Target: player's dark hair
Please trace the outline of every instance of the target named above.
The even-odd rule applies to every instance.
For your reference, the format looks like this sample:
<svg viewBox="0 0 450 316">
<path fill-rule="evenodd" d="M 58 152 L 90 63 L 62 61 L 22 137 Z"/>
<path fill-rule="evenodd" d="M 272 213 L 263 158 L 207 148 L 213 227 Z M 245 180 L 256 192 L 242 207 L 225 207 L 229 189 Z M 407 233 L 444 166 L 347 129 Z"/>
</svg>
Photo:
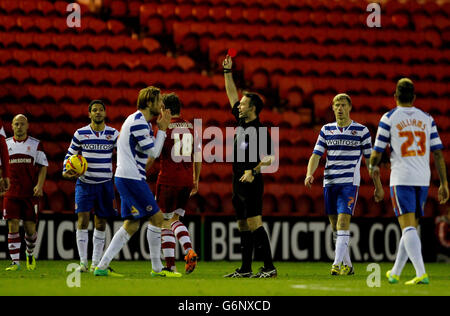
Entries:
<svg viewBox="0 0 450 316">
<path fill-rule="evenodd" d="M 171 94 L 164 94 L 163 97 L 163 102 L 165 109 L 170 109 L 172 115 L 179 115 L 181 111 L 181 108 L 182 104 L 178 96 L 174 93 L 169 93 Z"/>
<path fill-rule="evenodd" d="M 264 104 L 260 96 L 256 93 L 248 92 L 244 92 L 244 96 L 250 99 L 249 105 L 255 107 L 255 112 L 258 117 L 262 109 Z"/>
<path fill-rule="evenodd" d="M 415 95 L 413 82 L 408 78 L 403 78 L 398 81 L 396 89 L 396 96 L 399 102 L 408 104 L 413 102 Z"/>
<path fill-rule="evenodd" d="M 137 104 L 137 108 L 140 109 L 145 109 L 149 107 L 149 102 L 153 104 L 157 99 L 160 94 L 160 89 L 156 87 L 152 86 L 150 86 L 141 90 L 140 91 L 138 97 Z"/>
<path fill-rule="evenodd" d="M 91 101 L 88 108 L 89 112 L 91 112 L 92 108 L 95 104 L 99 104 L 102 105 L 104 110 L 106 110 L 106 107 L 103 101 L 101 100 L 95 100 Z"/>
</svg>

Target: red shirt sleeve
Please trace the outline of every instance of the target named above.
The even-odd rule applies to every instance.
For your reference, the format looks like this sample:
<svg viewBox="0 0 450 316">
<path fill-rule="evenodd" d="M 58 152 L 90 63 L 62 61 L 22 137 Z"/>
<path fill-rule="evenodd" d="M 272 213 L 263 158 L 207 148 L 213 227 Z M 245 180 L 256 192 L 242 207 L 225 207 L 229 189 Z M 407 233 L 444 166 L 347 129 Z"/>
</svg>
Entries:
<svg viewBox="0 0 450 316">
<path fill-rule="evenodd" d="M 2 163 L 1 167 L 2 171 L 2 176 L 5 177 L 10 177 L 9 166 L 9 158 L 8 149 L 5 138 L 2 136 L 0 136 L 0 158 Z"/>
</svg>

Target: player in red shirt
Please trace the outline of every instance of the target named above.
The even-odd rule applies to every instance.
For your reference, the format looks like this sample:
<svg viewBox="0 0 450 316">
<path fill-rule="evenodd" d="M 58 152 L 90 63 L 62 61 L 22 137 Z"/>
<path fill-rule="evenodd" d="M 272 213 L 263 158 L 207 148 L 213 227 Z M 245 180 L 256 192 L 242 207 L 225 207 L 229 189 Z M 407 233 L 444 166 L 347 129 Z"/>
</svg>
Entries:
<svg viewBox="0 0 450 316">
<path fill-rule="evenodd" d="M 13 263 L 5 271 L 16 271 L 20 269 L 20 256 L 21 240 L 19 232 L 19 223 L 21 219 L 24 223 L 26 247 L 27 265 L 27 270 L 33 270 L 37 267 L 33 253 L 37 237 L 36 228 L 39 198 L 43 196 L 43 190 L 48 164 L 46 156 L 42 150 L 42 146 L 39 140 L 28 136 L 27 132 L 29 124 L 27 119 L 24 115 L 20 114 L 13 118 L 12 127 L 14 136 L 6 140 L 8 146 L 10 167 L 11 184 L 10 189 L 6 192 L 4 200 L 4 211 L 3 216 L 8 222 L 9 235 L 8 236 L 8 249 Z"/>
<path fill-rule="evenodd" d="M 1 119 L 0 122 L 0 194 L 7 191 L 8 190 L 10 186 L 9 163 L 9 159 L 8 148 L 6 142 L 6 136 Z"/>
<path fill-rule="evenodd" d="M 193 249 L 189 233 L 185 225 L 180 221 L 180 217 L 184 216 L 185 212 L 185 208 L 190 197 L 198 192 L 199 179 L 201 170 L 201 148 L 194 146 L 199 142 L 194 142 L 194 128 L 192 124 L 181 117 L 181 102 L 176 94 L 172 93 L 163 96 L 163 102 L 165 109 L 170 109 L 172 116 L 172 120 L 166 132 L 167 136 L 160 158 L 160 171 L 157 182 L 156 194 L 157 198 L 157 203 L 163 212 L 166 220 L 162 232 L 162 247 L 167 267 L 175 272 L 175 246 L 176 244 L 175 235 L 184 250 L 186 264 L 185 269 L 186 273 L 190 273 L 194 271 L 197 261 L 197 255 Z M 153 161 L 149 161 L 148 168 Z"/>
</svg>

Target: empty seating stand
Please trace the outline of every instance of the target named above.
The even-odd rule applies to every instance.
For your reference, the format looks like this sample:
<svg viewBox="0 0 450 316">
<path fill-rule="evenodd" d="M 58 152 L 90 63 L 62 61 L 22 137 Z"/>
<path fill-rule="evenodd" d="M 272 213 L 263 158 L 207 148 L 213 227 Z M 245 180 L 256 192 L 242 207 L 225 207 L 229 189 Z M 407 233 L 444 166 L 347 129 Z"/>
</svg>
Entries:
<svg viewBox="0 0 450 316">
<path fill-rule="evenodd" d="M 259 92 L 266 97 L 268 103 L 259 117 L 265 126 L 279 127 L 278 140 L 280 164 L 278 173 L 266 175 L 265 213 L 283 216 L 323 216 L 323 164 L 316 172 L 316 183 L 310 191 L 303 186 L 307 164 L 322 124 L 334 119 L 330 107 L 334 94 L 348 92 L 353 100 L 352 118 L 366 125 L 375 133 L 380 116 L 396 105 L 393 97 L 396 81 L 403 76 L 412 77 L 417 89 L 416 105 L 434 116 L 445 146 L 450 143 L 450 113 L 448 85 L 450 60 L 448 52 L 450 4 L 438 4 L 434 1 L 409 1 L 405 4 L 395 0 L 391 0 L 382 5 L 382 29 L 366 27 L 366 1 L 286 0 L 103 0 L 108 17 L 101 17 L 82 7 L 82 28 L 68 28 L 66 22 L 68 1 L 54 1 L 2 0 L 0 6 L 0 113 L 4 122 L 20 111 L 26 111 L 30 121 L 30 133 L 41 139 L 50 161 L 46 189 L 46 207 L 56 212 L 73 212 L 73 183 L 61 180 L 62 162 L 74 130 L 88 124 L 87 105 L 91 99 L 103 98 L 107 103 L 107 123 L 119 129 L 125 117 L 136 110 L 138 89 L 152 84 L 177 93 L 183 102 L 183 116 L 190 120 L 201 117 L 204 127 L 217 126 L 225 133 L 225 127 L 235 125 L 224 85 L 221 63 L 228 49 L 235 48 L 238 52 L 235 62 L 235 74 L 240 87 Z M 202 214 L 232 214 L 231 191 L 231 168 L 230 164 L 204 163 L 200 196 L 193 199 L 190 208 Z M 388 198 L 380 208 L 373 207 L 371 181 L 362 169 L 362 184 L 357 216 L 391 216 Z M 129 23 L 130 19 L 140 23 L 141 31 L 147 37 L 138 39 Z M 382 172 L 382 182 L 387 185 L 389 173 Z M 434 203 L 429 205 L 426 214 L 433 214 Z M 438 175 L 433 171 L 432 181 L 436 182 Z"/>
</svg>

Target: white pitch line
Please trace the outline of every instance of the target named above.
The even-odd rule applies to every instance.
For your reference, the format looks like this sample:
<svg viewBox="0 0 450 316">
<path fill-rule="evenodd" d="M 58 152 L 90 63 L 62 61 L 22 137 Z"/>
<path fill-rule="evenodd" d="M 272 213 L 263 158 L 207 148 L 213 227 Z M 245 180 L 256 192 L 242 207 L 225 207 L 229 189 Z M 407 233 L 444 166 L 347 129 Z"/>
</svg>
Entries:
<svg viewBox="0 0 450 316">
<path fill-rule="evenodd" d="M 295 289 L 309 290 L 328 291 L 335 291 L 352 292 L 356 290 L 350 288 L 330 287 L 324 287 L 319 285 L 311 284 L 313 285 L 296 284 L 290 286 Z"/>
</svg>

